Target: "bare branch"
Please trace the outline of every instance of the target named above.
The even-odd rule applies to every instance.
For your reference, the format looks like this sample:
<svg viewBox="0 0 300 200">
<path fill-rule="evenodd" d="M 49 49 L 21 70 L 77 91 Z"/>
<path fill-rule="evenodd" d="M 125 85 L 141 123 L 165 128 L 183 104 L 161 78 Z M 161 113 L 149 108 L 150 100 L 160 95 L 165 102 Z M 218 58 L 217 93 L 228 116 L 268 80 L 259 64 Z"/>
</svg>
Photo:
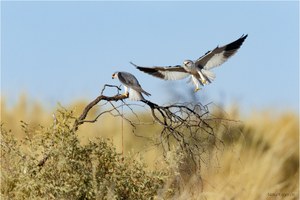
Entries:
<svg viewBox="0 0 300 200">
<path fill-rule="evenodd" d="M 128 98 L 127 96 L 121 95 L 120 96 L 119 92 L 121 89 L 117 86 L 105 84 L 101 92 L 101 95 L 99 96 L 94 100 L 87 105 L 78 119 L 76 119 L 74 124 L 73 126 L 73 130 L 75 131 L 77 130 L 79 125 L 80 125 L 87 121 L 84 121 L 87 116 L 89 111 L 102 100 L 110 102 L 113 101 L 119 101 Z M 114 96 L 111 97 L 103 95 L 104 91 L 106 88 L 107 87 L 113 87 L 118 89 L 118 94 Z M 94 121 L 94 122 L 98 119 L 96 119 L 92 121 Z"/>
<path fill-rule="evenodd" d="M 75 121 L 73 125 L 73 131 L 75 132 L 78 130 L 79 126 L 85 123 L 95 123 L 99 118 L 101 116 L 105 114 L 109 114 L 115 117 L 121 117 L 127 121 L 133 129 L 133 133 L 137 136 L 134 131 L 138 125 L 152 124 L 159 124 L 161 128 L 158 139 L 158 141 L 154 143 L 161 145 L 164 151 L 170 150 L 173 145 L 177 147 L 192 159 L 195 164 L 203 160 L 202 155 L 206 151 L 223 143 L 214 132 L 214 128 L 216 121 L 225 121 L 219 117 L 211 115 L 207 105 L 203 105 L 200 103 L 191 103 L 173 104 L 165 106 L 161 106 L 148 100 L 141 100 L 141 102 L 149 107 L 153 118 L 152 123 L 144 123 L 140 121 L 138 113 L 135 112 L 135 107 L 142 105 L 134 104 L 129 104 L 124 101 L 128 96 L 119 95 L 120 87 L 113 85 L 104 85 L 100 95 L 86 106 L 80 116 Z M 112 107 L 101 112 L 93 119 L 86 119 L 90 110 L 100 102 L 105 102 L 100 106 L 109 106 Z M 117 94 L 113 96 L 106 96 L 104 93 L 106 88 L 114 88 L 117 90 Z M 135 117 L 135 121 L 126 117 L 124 113 L 119 111 L 124 105 L 126 109 L 128 109 L 131 115 Z M 39 162 L 39 166 L 43 166 L 49 157 L 48 155 Z M 119 101 L 123 101 L 121 105 L 116 105 L 113 103 Z"/>
</svg>

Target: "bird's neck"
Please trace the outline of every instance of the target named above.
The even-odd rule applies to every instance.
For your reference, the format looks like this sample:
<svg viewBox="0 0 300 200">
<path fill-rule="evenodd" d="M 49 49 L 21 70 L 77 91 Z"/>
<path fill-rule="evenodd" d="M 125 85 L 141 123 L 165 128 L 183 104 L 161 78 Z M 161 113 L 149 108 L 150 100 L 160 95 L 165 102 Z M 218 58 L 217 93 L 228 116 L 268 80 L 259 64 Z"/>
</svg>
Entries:
<svg viewBox="0 0 300 200">
<path fill-rule="evenodd" d="M 193 63 L 189 66 L 183 65 L 183 68 L 188 72 L 192 72 L 196 70 L 195 64 Z"/>
</svg>

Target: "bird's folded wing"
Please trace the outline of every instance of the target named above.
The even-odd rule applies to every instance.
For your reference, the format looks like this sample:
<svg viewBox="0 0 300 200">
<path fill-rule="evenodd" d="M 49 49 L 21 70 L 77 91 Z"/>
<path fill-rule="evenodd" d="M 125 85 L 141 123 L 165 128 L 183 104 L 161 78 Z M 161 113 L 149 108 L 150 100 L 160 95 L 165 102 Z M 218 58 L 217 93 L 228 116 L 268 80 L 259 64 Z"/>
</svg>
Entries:
<svg viewBox="0 0 300 200">
<path fill-rule="evenodd" d="M 151 94 L 142 89 L 143 88 L 139 85 L 134 85 L 130 87 L 132 88 L 132 89 L 138 92 L 143 93 L 148 96 L 151 96 Z"/>
<path fill-rule="evenodd" d="M 233 42 L 224 46 L 220 47 L 216 47 L 214 50 L 210 51 L 209 51 L 204 55 L 198 59 L 196 60 L 195 64 L 198 68 L 202 69 L 202 68 L 207 70 L 218 66 L 222 64 L 226 61 L 237 52 L 237 51 L 243 43 L 245 39 L 246 39 L 248 35 L 242 35 L 240 38 Z"/>
<path fill-rule="evenodd" d="M 140 86 L 139 82 L 138 81 L 132 74 L 125 72 L 119 72 L 118 75 L 118 77 L 121 83 L 128 86 Z"/>
<path fill-rule="evenodd" d="M 130 62 L 131 64 L 141 71 L 156 77 L 167 80 L 176 80 L 183 79 L 190 75 L 183 67 L 179 65 L 173 66 L 161 67 L 163 66 L 145 67 L 139 66 L 131 62 Z"/>
</svg>

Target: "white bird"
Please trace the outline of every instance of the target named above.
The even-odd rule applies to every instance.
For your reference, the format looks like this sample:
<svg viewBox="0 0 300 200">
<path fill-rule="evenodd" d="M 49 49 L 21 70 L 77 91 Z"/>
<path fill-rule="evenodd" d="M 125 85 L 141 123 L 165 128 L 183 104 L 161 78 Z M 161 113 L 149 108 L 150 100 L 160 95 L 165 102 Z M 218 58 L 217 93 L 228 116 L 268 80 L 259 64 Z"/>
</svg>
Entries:
<svg viewBox="0 0 300 200">
<path fill-rule="evenodd" d="M 135 76 L 127 72 L 114 72 L 116 73 L 112 74 L 112 79 L 118 78 L 117 79 L 123 84 L 125 91 L 123 95 L 126 97 L 130 97 L 128 98 L 133 101 L 145 100 L 142 94 L 143 93 L 148 96 L 152 95 L 148 93 L 141 88 L 141 86 Z"/>
<path fill-rule="evenodd" d="M 170 66 L 162 67 L 164 66 L 145 67 L 139 66 L 131 62 L 130 63 L 135 66 L 139 70 L 159 78 L 167 80 L 176 80 L 183 79 L 189 76 L 193 82 L 196 87 L 194 91 L 196 92 L 200 90 L 199 85 L 205 85 L 211 83 L 216 77 L 214 73 L 209 69 L 219 66 L 229 59 L 230 57 L 234 55 L 241 46 L 248 35 L 242 35 L 239 39 L 229 44 L 225 45 L 221 47 L 218 46 L 214 49 L 208 52 L 204 55 L 199 58 L 195 61 L 189 60 L 185 60 L 182 65 Z"/>
</svg>

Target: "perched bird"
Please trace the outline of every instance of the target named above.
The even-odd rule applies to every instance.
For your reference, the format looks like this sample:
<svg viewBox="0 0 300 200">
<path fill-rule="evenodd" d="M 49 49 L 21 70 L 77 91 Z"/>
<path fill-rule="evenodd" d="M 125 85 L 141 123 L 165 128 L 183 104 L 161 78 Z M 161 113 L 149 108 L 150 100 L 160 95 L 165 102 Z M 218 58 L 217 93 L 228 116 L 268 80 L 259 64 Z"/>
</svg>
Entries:
<svg viewBox="0 0 300 200">
<path fill-rule="evenodd" d="M 164 66 L 145 67 L 139 66 L 131 62 L 130 63 L 135 66 L 139 70 L 159 78 L 167 80 L 176 80 L 183 79 L 189 76 L 193 82 L 196 87 L 194 91 L 196 92 L 200 90 L 199 85 L 205 85 L 211 83 L 216 77 L 214 73 L 209 70 L 222 64 L 226 61 L 237 52 L 237 51 L 241 46 L 248 35 L 242 35 L 239 39 L 229 44 L 220 47 L 218 46 L 214 49 L 208 52 L 204 55 L 199 58 L 195 61 L 189 60 L 185 60 L 182 65 L 170 66 L 162 67 Z"/>
<path fill-rule="evenodd" d="M 129 97 L 129 99 L 135 101 L 144 100 L 144 98 L 142 94 L 143 93 L 148 96 L 152 95 L 148 93 L 141 88 L 141 86 L 135 76 L 127 72 L 114 72 L 116 73 L 112 74 L 112 79 L 118 78 L 117 79 L 123 84 L 125 91 L 123 95 L 127 97 Z"/>
</svg>

